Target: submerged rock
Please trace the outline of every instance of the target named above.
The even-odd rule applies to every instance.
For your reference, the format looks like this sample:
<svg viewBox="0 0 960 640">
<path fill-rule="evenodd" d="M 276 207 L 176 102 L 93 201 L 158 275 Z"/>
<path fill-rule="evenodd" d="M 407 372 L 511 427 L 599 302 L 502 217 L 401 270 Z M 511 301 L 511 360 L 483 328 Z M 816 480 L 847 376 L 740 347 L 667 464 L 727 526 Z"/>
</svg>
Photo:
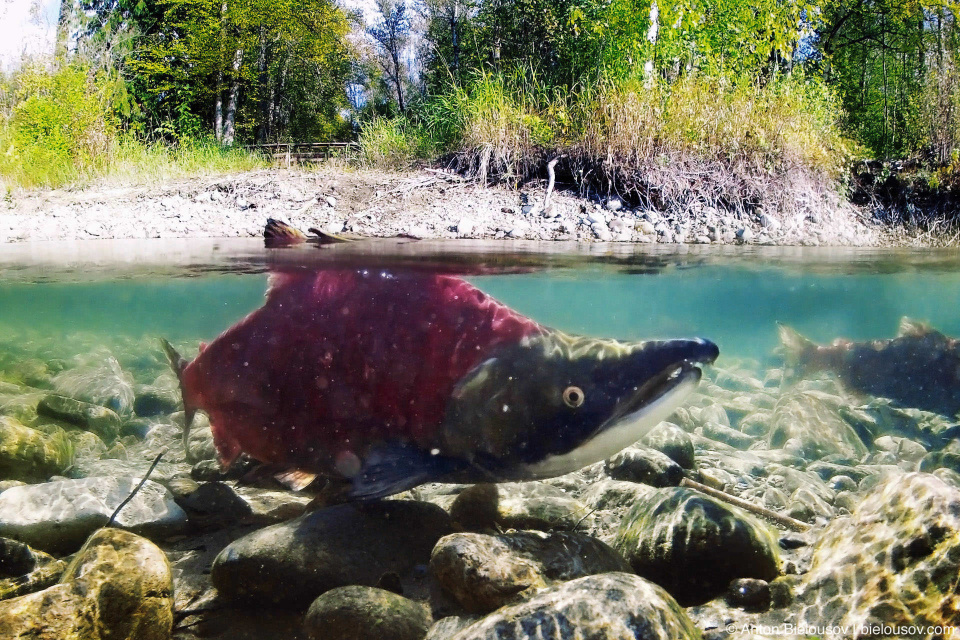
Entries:
<svg viewBox="0 0 960 640">
<path fill-rule="evenodd" d="M 732 606 L 754 611 L 762 611 L 768 609 L 771 603 L 770 585 L 767 581 L 750 578 L 741 578 L 730 583 L 726 596 L 727 603 Z"/>
<path fill-rule="evenodd" d="M 641 483 L 656 487 L 678 486 L 683 477 L 683 468 L 665 454 L 652 448 L 632 446 L 622 451 L 606 462 L 606 471 L 614 479 Z"/>
<path fill-rule="evenodd" d="M 23 425 L 12 417 L 0 416 L 0 480 L 10 480 L 33 481 L 45 480 L 52 475 L 63 473 L 73 462 L 74 447 L 70 438 L 59 428 L 47 433 Z"/>
<path fill-rule="evenodd" d="M 173 494 L 178 505 L 188 513 L 191 523 L 200 527 L 218 528 L 249 519 L 254 515 L 251 506 L 230 486 L 221 482 L 210 482 L 199 484 L 188 478 L 178 478 L 168 482 L 168 486 Z"/>
<path fill-rule="evenodd" d="M 770 581 L 778 575 L 779 567 L 776 539 L 771 530 L 746 512 L 687 489 L 658 489 L 650 499 L 634 506 L 620 524 L 614 545 L 626 558 L 638 574 L 661 585 L 682 604 L 699 604 L 724 593 L 731 581 L 737 578 L 756 578 Z"/>
<path fill-rule="evenodd" d="M 612 548 L 596 539 L 583 534 L 560 532 L 549 535 L 541 532 L 525 531 L 494 536 L 470 533 L 452 534 L 441 539 L 432 551 L 429 569 L 443 589 L 451 593 L 466 610 L 472 612 L 491 611 L 507 603 L 515 596 L 526 589 L 543 587 L 553 581 L 563 581 L 594 574 L 615 571 L 625 572 L 630 570 L 624 558 Z"/>
<path fill-rule="evenodd" d="M 11 640 L 110 640 L 120 638 L 131 640 L 169 640 L 173 623 L 173 588 L 170 567 L 163 552 L 149 541 L 131 533 L 115 529 L 102 529 L 95 533 L 66 570 L 60 583 L 41 591 L 0 602 L 0 637 Z"/>
<path fill-rule="evenodd" d="M 105 525 L 113 512 L 130 494 L 139 482 L 138 478 L 95 477 L 75 480 L 67 480 L 15 487 L 0 494 L 0 535 L 20 540 L 34 547 L 53 553 L 68 553 L 76 550 L 93 531 Z M 147 536 L 164 537 L 182 531 L 187 521 L 186 513 L 174 502 L 172 495 L 161 484 L 148 480 L 136 495 L 121 511 L 116 520 L 116 526 Z"/>
<path fill-rule="evenodd" d="M 309 638 L 313 640 L 422 640 L 430 627 L 431 618 L 423 606 L 404 597 L 381 589 L 363 586 L 344 586 L 325 592 L 312 603 L 305 617 L 304 628 Z"/>
<path fill-rule="evenodd" d="M 590 511 L 585 505 L 559 488 L 542 482 L 480 484 L 465 489 L 453 501 L 450 507 L 451 517 L 465 527 L 472 529 L 485 529 L 497 526 L 504 528 L 550 530 L 557 529 L 572 529 Z"/>
<path fill-rule="evenodd" d="M 174 413 L 178 408 L 181 400 L 174 394 L 163 390 L 152 388 L 145 388 L 138 391 L 132 406 L 133 411 L 137 416 L 144 417 L 152 417 Z"/>
<path fill-rule="evenodd" d="M 122 369 L 117 359 L 106 350 L 97 349 L 90 353 L 76 358 L 76 365 L 57 374 L 52 380 L 53 386 L 59 394 L 105 407 L 121 415 L 128 415 L 131 411 L 134 400 L 133 377 Z"/>
<path fill-rule="evenodd" d="M 701 636 L 685 612 L 669 594 L 660 587 L 637 576 L 623 573 L 607 573 L 581 578 L 546 589 L 526 602 L 502 608 L 453 635 L 449 640 L 526 640 L 531 637 L 540 640 L 621 640 L 641 638 L 645 640 L 694 640 Z"/>
<path fill-rule="evenodd" d="M 50 394 L 44 397 L 37 405 L 37 411 L 39 415 L 44 416 L 65 422 L 93 432 L 106 442 L 111 442 L 119 435 L 122 421 L 117 413 L 105 407 L 80 401 L 68 397 Z"/>
<path fill-rule="evenodd" d="M 755 442 L 755 438 L 730 427 L 716 422 L 708 421 L 703 426 L 703 435 L 708 438 L 727 444 L 737 449 L 746 450 Z"/>
<path fill-rule="evenodd" d="M 402 574 L 417 565 L 428 563 L 432 548 L 441 537 L 451 532 L 449 515 L 435 505 L 411 501 L 390 500 L 363 504 L 343 504 L 319 510 L 291 521 L 261 529 L 232 542 L 215 559 L 211 572 L 212 583 L 225 597 L 304 606 L 326 591 L 340 586 L 355 585 L 375 586 L 384 574 L 390 572 Z"/>
<path fill-rule="evenodd" d="M 803 604 L 796 619 L 806 624 L 855 626 L 881 624 L 931 629 L 939 625 L 957 625 L 958 619 L 957 581 L 960 574 L 960 491 L 928 473 L 911 473 L 890 478 L 880 484 L 863 499 L 850 517 L 836 519 L 830 523 L 816 542 L 810 571 L 804 576 L 796 598 Z"/>
<path fill-rule="evenodd" d="M 652 486 L 631 482 L 604 478 L 591 484 L 589 488 L 579 497 L 595 509 L 606 510 L 632 506 L 637 503 L 648 499 L 656 492 Z"/>
<path fill-rule="evenodd" d="M 867 453 L 867 448 L 855 430 L 841 415 L 832 396 L 815 392 L 798 392 L 791 395 L 786 396 L 779 401 L 773 413 L 773 426 L 768 435 L 768 443 L 771 448 L 783 448 L 791 440 L 795 440 L 799 448 L 799 453 L 808 460 L 816 460 L 831 454 L 837 454 L 860 461 Z"/>
<path fill-rule="evenodd" d="M 0 538 L 0 601 L 38 591 L 56 584 L 67 566 L 66 562 L 56 559 L 48 554 L 34 549 L 18 541 L 7 538 Z"/>
<path fill-rule="evenodd" d="M 678 426 L 669 422 L 662 422 L 649 431 L 642 439 L 641 443 L 650 448 L 659 451 L 667 456 L 684 469 L 692 469 L 695 465 L 695 452 L 692 440 L 686 432 Z"/>
</svg>

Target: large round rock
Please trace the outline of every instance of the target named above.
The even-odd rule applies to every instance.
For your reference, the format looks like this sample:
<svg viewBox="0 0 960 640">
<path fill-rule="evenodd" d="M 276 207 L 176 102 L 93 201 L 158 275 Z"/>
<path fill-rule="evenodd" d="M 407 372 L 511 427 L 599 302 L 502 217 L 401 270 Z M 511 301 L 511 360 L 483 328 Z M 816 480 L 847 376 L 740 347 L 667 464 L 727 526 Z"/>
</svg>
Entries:
<svg viewBox="0 0 960 640">
<path fill-rule="evenodd" d="M 584 534 L 568 532 L 545 533 L 533 531 L 507 533 L 495 536 L 473 533 L 455 533 L 441 539 L 434 548 L 430 563 L 431 572 L 443 589 L 450 593 L 469 612 L 487 612 L 498 608 L 523 591 L 544 586 L 555 580 L 563 581 L 604 572 L 627 572 L 629 568 L 622 556 L 603 542 Z"/>
<path fill-rule="evenodd" d="M 771 529 L 743 511 L 687 489 L 666 488 L 657 490 L 649 499 L 635 505 L 629 512 L 619 527 L 614 545 L 627 559 L 637 573 L 661 585 L 685 606 L 703 603 L 723 593 L 731 581 L 738 578 L 757 578 L 770 581 L 778 575 L 777 542 Z"/>
<path fill-rule="evenodd" d="M 850 517 L 833 519 L 816 542 L 810 571 L 804 575 L 798 594 L 799 606 L 794 608 L 795 620 L 807 624 L 834 625 L 860 629 L 863 625 L 917 630 L 917 637 L 935 637 L 932 630 L 960 625 L 960 588 L 960 491 L 931 474 L 912 473 L 885 479 L 863 499 Z"/>
<path fill-rule="evenodd" d="M 607 573 L 574 580 L 542 591 L 527 602 L 502 608 L 455 634 L 451 640 L 559 640 L 699 640 L 700 634 L 684 611 L 668 593 L 656 585 L 634 575 L 622 573 Z"/>
<path fill-rule="evenodd" d="M 311 640 L 422 640 L 430 627 L 431 619 L 424 607 L 402 596 L 381 589 L 362 586 L 347 586 L 330 590 L 320 596 L 311 605 L 305 618 L 304 627 Z"/>
<path fill-rule="evenodd" d="M 110 528 L 97 531 L 65 571 L 60 583 L 42 591 L 4 601 L 0 605 L 0 637 L 12 640 L 111 640 L 121 638 L 129 640 L 169 640 L 173 623 L 173 594 L 171 569 L 164 553 L 151 542 L 132 533 Z"/>
<path fill-rule="evenodd" d="M 366 504 L 343 504 L 320 510 L 288 522 L 261 529 L 231 543 L 218 555 L 213 564 L 211 578 L 220 593 L 230 598 L 250 598 L 262 601 L 304 606 L 326 591 L 340 586 L 355 585 L 375 586 L 382 575 L 389 572 L 403 573 L 418 564 L 426 564 L 437 540 L 451 531 L 449 517 L 441 508 L 428 503 L 409 501 L 391 500 Z"/>
<path fill-rule="evenodd" d="M 13 538 L 45 551 L 53 553 L 67 553 L 75 551 L 91 533 L 108 523 L 111 514 L 133 491 L 141 479 L 133 477 L 90 477 L 14 487 L 0 494 L 0 536 Z M 187 524 L 187 515 L 176 503 L 168 490 L 154 481 L 148 480 L 119 513 L 115 521 L 117 526 L 148 537 L 161 538 L 182 532 Z"/>
</svg>

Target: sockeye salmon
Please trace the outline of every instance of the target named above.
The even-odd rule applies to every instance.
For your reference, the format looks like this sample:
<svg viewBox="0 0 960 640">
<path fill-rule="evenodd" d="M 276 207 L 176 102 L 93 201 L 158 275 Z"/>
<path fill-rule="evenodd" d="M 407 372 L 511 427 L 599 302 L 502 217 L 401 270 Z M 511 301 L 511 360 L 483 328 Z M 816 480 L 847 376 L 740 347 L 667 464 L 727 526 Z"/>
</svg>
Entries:
<svg viewBox="0 0 960 640">
<path fill-rule="evenodd" d="M 261 462 L 296 469 L 342 483 L 345 499 L 370 499 L 390 495 L 430 481 L 479 482 L 531 479 L 561 475 L 606 458 L 632 443 L 670 414 L 695 387 L 702 374 L 698 364 L 713 363 L 719 348 L 703 339 L 627 342 L 574 336 L 544 326 L 502 305 L 459 277 L 418 272 L 370 269 L 327 269 L 317 272 L 273 273 L 265 304 L 205 346 L 194 360 L 187 363 L 166 341 L 164 346 L 180 381 L 187 426 L 197 409 L 207 412 L 220 462 L 229 466 L 242 452 Z"/>
<path fill-rule="evenodd" d="M 779 330 L 786 364 L 800 375 L 818 371 L 832 371 L 849 390 L 887 398 L 902 406 L 917 408 L 953 417 L 960 411 L 960 341 L 949 337 L 925 324 L 905 317 L 901 319 L 898 334 L 894 339 L 863 342 L 838 339 L 828 346 L 819 346 L 787 326 L 780 325 Z"/>
</svg>

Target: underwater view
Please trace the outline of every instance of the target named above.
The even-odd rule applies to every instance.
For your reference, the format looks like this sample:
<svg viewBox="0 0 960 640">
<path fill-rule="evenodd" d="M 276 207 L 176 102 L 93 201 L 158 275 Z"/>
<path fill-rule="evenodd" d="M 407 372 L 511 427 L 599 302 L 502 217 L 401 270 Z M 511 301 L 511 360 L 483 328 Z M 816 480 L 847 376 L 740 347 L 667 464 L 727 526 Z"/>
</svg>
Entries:
<svg viewBox="0 0 960 640">
<path fill-rule="evenodd" d="M 444 243 L 388 241 L 325 246 L 294 242 L 180 240 L 173 242 L 38 243 L 10 246 L 0 258 L 0 638 L 503 640 L 795 638 L 950 638 L 960 625 L 960 260 L 951 252 L 718 246 L 594 249 L 565 245 L 463 243 L 454 254 Z"/>
</svg>

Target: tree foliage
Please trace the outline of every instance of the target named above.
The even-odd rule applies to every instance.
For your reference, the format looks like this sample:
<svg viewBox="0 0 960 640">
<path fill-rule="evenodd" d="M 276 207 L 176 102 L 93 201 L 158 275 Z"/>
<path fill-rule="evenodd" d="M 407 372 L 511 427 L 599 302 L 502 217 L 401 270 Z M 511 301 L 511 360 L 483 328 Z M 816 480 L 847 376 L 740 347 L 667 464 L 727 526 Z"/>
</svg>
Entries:
<svg viewBox="0 0 960 640">
<path fill-rule="evenodd" d="M 345 38 L 351 28 L 347 15 L 329 0 L 108 0 L 102 3 L 89 0 L 86 9 L 92 20 L 86 40 L 91 41 L 124 31 L 134 34 L 134 43 L 123 55 L 120 63 L 143 109 L 145 131 L 167 137 L 188 137 L 210 133 L 229 145 L 234 138 L 250 141 L 290 139 L 326 139 L 342 135 L 346 125 L 340 113 L 347 105 L 345 87 L 353 54 Z"/>
</svg>

